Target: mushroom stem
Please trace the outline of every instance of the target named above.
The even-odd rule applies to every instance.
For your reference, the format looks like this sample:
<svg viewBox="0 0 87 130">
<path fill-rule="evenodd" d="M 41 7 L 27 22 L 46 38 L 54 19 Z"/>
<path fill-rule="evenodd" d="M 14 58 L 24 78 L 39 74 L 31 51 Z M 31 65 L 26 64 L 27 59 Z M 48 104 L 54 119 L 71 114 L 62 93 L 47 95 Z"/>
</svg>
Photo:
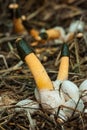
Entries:
<svg viewBox="0 0 87 130">
<path fill-rule="evenodd" d="M 39 35 L 39 31 L 35 29 L 32 28 L 29 24 L 27 20 L 26 16 L 22 16 L 21 19 L 22 17 L 22 22 L 27 31 L 35 40 L 40 41 L 41 39 Z"/>
<path fill-rule="evenodd" d="M 13 18 L 14 30 L 15 32 L 19 34 L 26 34 L 27 33 L 23 25 L 22 24 L 22 20 L 19 18 L 15 18 L 14 20 Z"/>
<path fill-rule="evenodd" d="M 31 35 L 35 40 L 40 41 L 41 39 L 40 35 L 39 37 L 39 32 L 37 30 L 33 29 L 31 29 L 30 32 Z"/>
<path fill-rule="evenodd" d="M 46 70 L 45 69 L 39 60 L 33 52 L 30 46 L 28 46 L 26 42 L 22 39 L 21 38 L 17 40 L 17 48 L 20 56 L 24 61 L 25 59 L 25 61 L 30 69 L 33 75 L 37 85 L 38 90 L 53 90 L 53 85 L 48 75 L 47 74 Z"/>
<path fill-rule="evenodd" d="M 68 45 L 64 43 L 62 48 L 61 55 L 62 56 L 60 61 L 59 72 L 57 78 L 59 80 L 64 80 L 68 79 L 68 75 L 69 65 L 69 50 Z"/>
<path fill-rule="evenodd" d="M 47 40 L 59 38 L 61 37 L 61 30 L 59 29 L 52 28 L 54 29 L 49 29 L 44 32 L 42 32 L 39 34 L 40 36 L 43 40 Z"/>
<path fill-rule="evenodd" d="M 19 34 L 26 34 L 26 30 L 23 24 L 22 23 L 21 14 L 19 6 L 17 3 L 13 3 L 9 5 L 9 7 L 11 10 L 12 15 L 13 19 L 13 21 L 14 31 Z"/>
</svg>

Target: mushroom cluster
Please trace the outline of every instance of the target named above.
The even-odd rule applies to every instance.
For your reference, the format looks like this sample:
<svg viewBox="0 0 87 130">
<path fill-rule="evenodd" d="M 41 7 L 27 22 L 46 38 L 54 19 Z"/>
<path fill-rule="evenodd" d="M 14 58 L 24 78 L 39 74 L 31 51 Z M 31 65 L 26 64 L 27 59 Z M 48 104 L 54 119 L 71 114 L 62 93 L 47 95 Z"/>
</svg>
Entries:
<svg viewBox="0 0 87 130">
<path fill-rule="evenodd" d="M 51 81 L 44 67 L 34 53 L 32 49 L 26 42 L 24 39 L 18 38 L 16 41 L 17 49 L 20 56 L 22 60 L 24 60 L 27 64 L 33 76 L 36 83 L 35 93 L 36 101 L 32 101 L 28 99 L 22 101 L 16 104 L 16 106 L 27 106 L 25 105 L 28 101 L 28 103 L 34 102 L 33 107 L 38 108 L 34 110 L 36 110 L 39 108 L 39 104 L 47 111 L 48 111 L 52 114 L 57 114 L 57 112 L 59 112 L 58 114 L 59 118 L 61 118 L 66 121 L 66 120 L 74 114 L 76 114 L 81 113 L 84 109 L 84 102 L 86 102 L 87 96 L 87 80 L 83 81 L 82 83 L 78 88 L 77 85 L 72 82 L 68 80 L 69 61 L 69 48 L 67 44 L 65 43 L 63 44 L 61 52 L 61 57 L 59 69 L 58 73 L 57 78 L 55 81 Z M 32 104 L 28 105 L 32 108 Z M 19 109 L 15 109 L 18 110 L 20 110 Z M 23 108 L 19 108 L 21 109 Z"/>
<path fill-rule="evenodd" d="M 31 43 L 32 46 L 34 46 L 40 43 L 45 43 L 50 40 L 55 40 L 55 42 L 61 41 L 62 43 L 65 42 L 69 42 L 73 40 L 75 36 L 76 37 L 79 38 L 83 37 L 83 32 L 85 25 L 85 23 L 83 21 L 79 20 L 74 21 L 71 23 L 69 28 L 67 29 L 69 30 L 66 30 L 62 27 L 61 26 L 57 26 L 52 28 L 46 29 L 44 28 L 40 30 L 38 30 L 34 28 L 30 25 L 26 16 L 21 14 L 20 6 L 19 6 L 18 2 L 14 2 L 9 5 L 9 9 L 11 13 L 13 21 L 13 31 L 19 35 L 25 35 L 23 36 L 29 35 L 31 36 L 34 42 Z"/>
</svg>

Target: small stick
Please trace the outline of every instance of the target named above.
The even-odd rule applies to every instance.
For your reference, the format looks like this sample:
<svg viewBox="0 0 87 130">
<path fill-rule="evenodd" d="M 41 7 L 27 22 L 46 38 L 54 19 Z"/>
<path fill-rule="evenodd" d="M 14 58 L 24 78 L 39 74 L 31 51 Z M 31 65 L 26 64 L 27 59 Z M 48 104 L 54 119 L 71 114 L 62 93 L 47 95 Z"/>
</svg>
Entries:
<svg viewBox="0 0 87 130">
<path fill-rule="evenodd" d="M 6 68 L 8 69 L 8 65 L 4 55 L 0 55 L 0 58 L 2 58 L 4 62 Z"/>
<path fill-rule="evenodd" d="M 35 130 L 35 123 L 34 123 L 32 118 L 31 117 L 29 110 L 30 109 L 26 109 L 27 116 L 30 123 L 31 130 Z"/>
<path fill-rule="evenodd" d="M 78 48 L 78 44 L 76 40 L 75 41 L 75 48 L 76 60 L 78 65 L 79 73 L 81 72 L 80 68 L 80 64 L 79 55 Z"/>
</svg>

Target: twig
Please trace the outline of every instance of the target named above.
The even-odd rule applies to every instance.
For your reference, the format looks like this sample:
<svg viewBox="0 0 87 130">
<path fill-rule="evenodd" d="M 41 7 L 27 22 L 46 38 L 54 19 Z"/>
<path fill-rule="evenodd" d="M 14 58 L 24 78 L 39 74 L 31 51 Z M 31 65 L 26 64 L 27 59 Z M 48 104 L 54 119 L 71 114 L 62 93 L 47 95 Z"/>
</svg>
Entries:
<svg viewBox="0 0 87 130">
<path fill-rule="evenodd" d="M 46 4 L 40 8 L 27 17 L 27 20 L 29 20 L 33 18 L 37 15 L 43 10 L 44 10 L 44 9 L 47 5 Z"/>
<path fill-rule="evenodd" d="M 78 48 L 78 44 L 76 40 L 75 41 L 75 49 L 76 59 L 79 71 L 79 74 L 81 72 L 80 69 L 80 64 L 79 55 Z"/>
<path fill-rule="evenodd" d="M 29 109 L 26 109 L 28 119 L 30 123 L 30 126 L 32 130 L 35 130 L 35 125 L 32 119 L 30 114 Z"/>
<path fill-rule="evenodd" d="M 4 55 L 0 55 L 0 58 L 2 58 L 4 62 L 6 68 L 8 69 L 8 65 Z"/>
<path fill-rule="evenodd" d="M 0 124 L 0 130 L 7 130 L 5 129 L 4 129 Z"/>
<path fill-rule="evenodd" d="M 23 130 L 28 130 L 19 124 L 16 125 Z M 14 125 L 15 125 L 15 124 L 14 123 Z"/>
<path fill-rule="evenodd" d="M 0 44 L 2 44 L 4 42 L 15 40 L 19 37 L 25 37 L 23 35 L 19 36 L 20 35 L 16 36 L 12 36 L 1 38 L 0 39 Z"/>
<path fill-rule="evenodd" d="M 24 63 L 21 61 L 19 61 L 16 65 L 10 68 L 4 70 L 0 70 L 0 73 L 2 73 L 14 71 L 20 69 L 20 66 Z"/>
</svg>

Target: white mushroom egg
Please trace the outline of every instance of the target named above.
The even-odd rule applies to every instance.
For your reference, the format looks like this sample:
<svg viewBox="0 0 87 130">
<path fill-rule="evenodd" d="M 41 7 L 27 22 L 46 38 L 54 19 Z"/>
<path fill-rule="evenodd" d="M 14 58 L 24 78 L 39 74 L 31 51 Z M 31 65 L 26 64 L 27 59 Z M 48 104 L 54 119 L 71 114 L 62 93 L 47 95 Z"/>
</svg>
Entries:
<svg viewBox="0 0 87 130">
<path fill-rule="evenodd" d="M 64 121 L 67 121 L 68 118 L 67 117 L 63 110 L 59 110 L 58 117 Z"/>
<path fill-rule="evenodd" d="M 39 104 L 35 101 L 28 99 L 23 100 L 19 101 L 16 105 L 15 111 L 18 112 L 28 109 L 30 110 L 28 111 L 32 114 L 39 109 Z"/>
<path fill-rule="evenodd" d="M 54 87 L 54 89 L 59 91 L 60 86 L 62 82 L 61 80 L 56 80 L 52 82 Z"/>
<path fill-rule="evenodd" d="M 72 82 L 68 80 L 67 80 L 63 81 L 63 82 L 61 86 L 62 92 L 63 90 L 64 96 L 66 101 L 70 99 L 71 98 L 72 100 L 72 98 L 76 100 L 80 99 L 79 98 L 79 90 L 77 86 Z"/>
<path fill-rule="evenodd" d="M 81 94 L 82 96 L 82 100 L 85 102 L 87 102 L 87 80 L 83 81 L 79 87 L 80 96 Z"/>
<path fill-rule="evenodd" d="M 85 108 L 84 113 L 87 113 L 87 109 L 86 110 Z"/>
<path fill-rule="evenodd" d="M 63 110 L 67 117 L 71 117 L 74 111 L 75 113 L 76 114 L 83 111 L 84 107 L 84 104 L 82 100 L 81 99 L 79 100 L 70 99 L 66 102 L 65 102 L 64 106 L 66 107 L 64 108 L 63 109 Z"/>
<path fill-rule="evenodd" d="M 52 111 L 50 112 L 55 113 L 58 109 L 59 106 L 64 104 L 65 103 L 65 99 L 64 98 L 63 93 L 55 90 L 49 91 L 51 90 L 41 90 L 40 92 L 39 90 L 41 104 L 43 108 L 47 110 L 48 111 Z"/>
<path fill-rule="evenodd" d="M 83 32 L 85 24 L 83 21 L 78 20 L 76 21 L 75 21 L 71 23 L 69 28 L 69 32 L 75 32 L 80 31 L 78 32 Z"/>
</svg>

